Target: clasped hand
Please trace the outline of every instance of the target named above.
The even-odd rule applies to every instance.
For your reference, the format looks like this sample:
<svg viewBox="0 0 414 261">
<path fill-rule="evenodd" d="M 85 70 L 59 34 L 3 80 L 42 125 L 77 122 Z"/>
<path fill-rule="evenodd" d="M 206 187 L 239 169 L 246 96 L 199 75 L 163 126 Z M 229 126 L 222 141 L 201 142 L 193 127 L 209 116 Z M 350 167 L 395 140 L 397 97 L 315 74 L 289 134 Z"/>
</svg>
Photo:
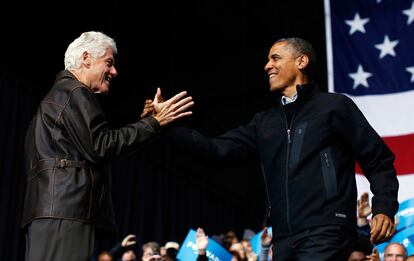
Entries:
<svg viewBox="0 0 414 261">
<path fill-rule="evenodd" d="M 155 95 L 153 100 L 149 99 L 145 101 L 144 109 L 141 115 L 141 119 L 147 116 L 153 116 L 160 124 L 162 126 L 166 125 L 175 120 L 184 117 L 191 115 L 193 111 L 187 111 L 194 103 L 191 96 L 185 97 L 188 93 L 186 91 L 182 91 L 171 98 L 165 101 L 164 100 L 161 94 L 161 89 L 157 87 L 157 91 Z"/>
</svg>

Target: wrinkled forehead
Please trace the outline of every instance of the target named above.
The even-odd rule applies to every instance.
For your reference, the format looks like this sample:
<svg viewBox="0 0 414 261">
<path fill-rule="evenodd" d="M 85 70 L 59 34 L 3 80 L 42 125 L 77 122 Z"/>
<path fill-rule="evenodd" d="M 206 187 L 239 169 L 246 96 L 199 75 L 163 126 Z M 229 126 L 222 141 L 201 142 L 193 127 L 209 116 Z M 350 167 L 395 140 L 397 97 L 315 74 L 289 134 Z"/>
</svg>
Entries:
<svg viewBox="0 0 414 261">
<path fill-rule="evenodd" d="M 404 254 L 404 252 L 405 252 L 403 247 L 399 245 L 395 244 L 390 244 L 387 248 L 385 252 L 385 254 Z"/>
</svg>

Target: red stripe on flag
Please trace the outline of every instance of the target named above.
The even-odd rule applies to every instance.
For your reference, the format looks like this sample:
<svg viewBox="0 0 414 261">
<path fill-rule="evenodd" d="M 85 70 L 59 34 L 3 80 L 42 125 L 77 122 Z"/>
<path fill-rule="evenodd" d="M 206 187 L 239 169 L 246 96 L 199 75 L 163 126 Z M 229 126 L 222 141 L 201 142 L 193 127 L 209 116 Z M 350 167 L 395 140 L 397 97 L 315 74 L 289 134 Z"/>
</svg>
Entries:
<svg viewBox="0 0 414 261">
<path fill-rule="evenodd" d="M 394 154 L 396 158 L 394 164 L 398 175 L 414 174 L 414 134 L 408 134 L 410 135 L 405 135 L 389 137 L 384 137 L 383 139 L 388 146 Z M 356 173 L 362 173 L 362 172 L 358 164 L 356 166 Z"/>
</svg>

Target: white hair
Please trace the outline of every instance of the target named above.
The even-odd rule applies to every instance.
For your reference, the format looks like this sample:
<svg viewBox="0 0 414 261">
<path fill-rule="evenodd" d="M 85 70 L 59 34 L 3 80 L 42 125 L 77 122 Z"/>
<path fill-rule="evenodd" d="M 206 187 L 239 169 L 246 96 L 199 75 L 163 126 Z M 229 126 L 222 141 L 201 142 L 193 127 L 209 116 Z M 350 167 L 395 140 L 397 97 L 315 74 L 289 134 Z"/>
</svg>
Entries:
<svg viewBox="0 0 414 261">
<path fill-rule="evenodd" d="M 64 64 L 66 69 L 76 69 L 80 68 L 82 60 L 83 53 L 86 52 L 90 54 L 94 58 L 100 57 L 104 55 L 109 47 L 110 47 L 115 55 L 117 53 L 117 49 L 115 41 L 113 39 L 101 32 L 89 31 L 91 32 L 85 32 L 83 33 L 69 45 L 65 53 Z"/>
</svg>

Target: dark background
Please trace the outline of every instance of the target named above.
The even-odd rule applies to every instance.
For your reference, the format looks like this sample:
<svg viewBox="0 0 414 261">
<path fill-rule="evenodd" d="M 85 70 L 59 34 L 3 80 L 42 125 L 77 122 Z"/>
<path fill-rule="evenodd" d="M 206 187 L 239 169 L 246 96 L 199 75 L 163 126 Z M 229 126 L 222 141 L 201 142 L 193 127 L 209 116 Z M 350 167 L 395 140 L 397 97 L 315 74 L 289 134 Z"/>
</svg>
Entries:
<svg viewBox="0 0 414 261">
<path fill-rule="evenodd" d="M 268 50 L 277 38 L 294 36 L 306 39 L 313 44 L 319 59 L 318 73 L 316 79 L 321 89 L 326 90 L 326 64 L 323 1 L 292 0 L 288 1 L 207 0 L 179 1 L 103 1 L 96 2 L 72 1 L 63 4 L 29 3 L 18 2 L 4 3 L 1 8 L 0 109 L 0 260 L 24 260 L 24 235 L 19 228 L 25 189 L 25 175 L 22 164 L 23 151 L 22 147 L 25 130 L 41 99 L 52 85 L 55 76 L 63 67 L 64 53 L 69 43 L 85 31 L 101 31 L 116 39 L 119 52 L 116 58 L 116 65 L 119 75 L 113 82 L 108 96 L 100 98 L 111 124 L 116 128 L 136 120 L 142 110 L 144 99 L 153 97 L 157 86 L 161 87 L 165 98 L 186 89 L 195 101 L 194 114 L 188 121 L 190 126 L 208 136 L 215 136 L 249 121 L 254 113 L 269 107 L 272 102 L 268 92 L 267 76 L 263 69 L 266 62 Z M 153 239 L 162 245 L 171 240 L 182 243 L 189 230 L 202 226 L 208 235 L 217 235 L 232 229 L 241 237 L 245 227 L 258 232 L 262 226 L 266 200 L 262 177 L 256 160 L 227 165 L 202 162 L 170 146 L 168 142 L 161 139 L 150 147 L 113 162 L 113 195 L 119 232 L 97 243 L 99 250 L 109 248 L 129 233 L 137 234 L 138 246 Z"/>
</svg>

